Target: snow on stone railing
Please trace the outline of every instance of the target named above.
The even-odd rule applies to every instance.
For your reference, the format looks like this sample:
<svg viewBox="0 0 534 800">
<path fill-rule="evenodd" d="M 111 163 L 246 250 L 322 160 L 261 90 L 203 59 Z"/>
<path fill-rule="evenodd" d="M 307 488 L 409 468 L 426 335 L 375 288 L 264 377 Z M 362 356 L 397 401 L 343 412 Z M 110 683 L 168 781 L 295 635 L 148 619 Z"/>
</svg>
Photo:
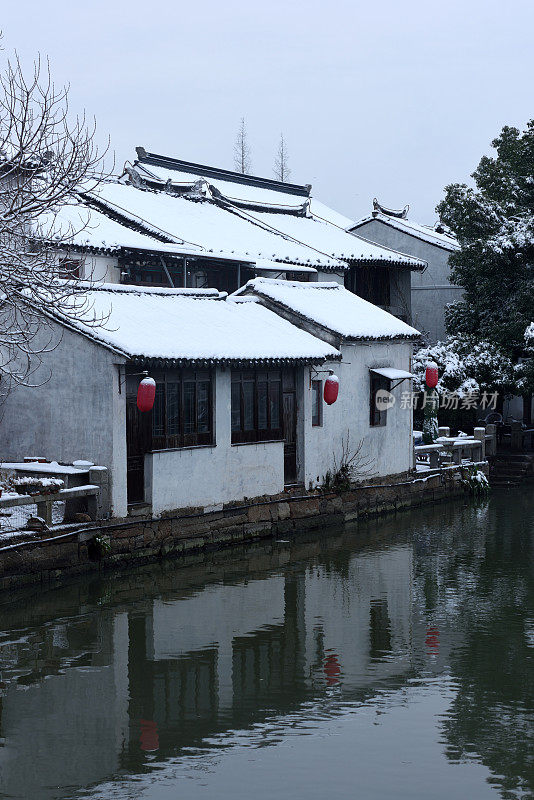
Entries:
<svg viewBox="0 0 534 800">
<path fill-rule="evenodd" d="M 37 515 L 47 526 L 52 524 L 52 518 L 53 504 L 59 502 L 66 502 L 84 498 L 87 506 L 87 515 L 93 520 L 97 520 L 98 510 L 98 497 L 100 490 L 100 486 L 88 484 L 76 487 L 57 490 L 59 491 L 34 494 L 21 494 L 14 492 L 3 493 L 0 497 L 0 509 L 16 508 L 22 506 L 37 505 Z"/>
<path fill-rule="evenodd" d="M 465 436 L 456 438 L 440 437 L 434 444 L 426 445 L 419 445 L 414 447 L 414 458 L 416 467 L 420 468 L 437 469 L 447 466 L 459 466 L 466 463 L 474 464 L 483 462 L 485 458 L 485 441 L 479 438 Z"/>
</svg>

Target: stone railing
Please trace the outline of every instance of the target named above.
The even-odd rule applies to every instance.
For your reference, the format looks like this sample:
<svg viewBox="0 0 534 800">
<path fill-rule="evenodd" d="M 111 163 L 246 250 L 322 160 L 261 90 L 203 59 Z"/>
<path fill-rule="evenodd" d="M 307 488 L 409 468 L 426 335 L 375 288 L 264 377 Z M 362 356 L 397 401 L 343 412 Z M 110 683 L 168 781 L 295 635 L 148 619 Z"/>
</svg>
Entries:
<svg viewBox="0 0 534 800">
<path fill-rule="evenodd" d="M 15 477 L 35 477 L 38 485 L 38 479 L 55 477 L 63 480 L 65 488 L 53 493 L 11 495 L 0 497 L 0 509 L 15 508 L 20 506 L 37 505 L 37 516 L 42 517 L 48 525 L 52 522 L 52 503 L 65 502 L 64 522 L 76 521 L 76 513 L 86 513 L 94 520 L 104 519 L 109 515 L 110 507 L 109 475 L 107 467 L 92 465 L 76 467 L 55 462 L 36 463 L 6 462 L 0 464 L 0 469 L 4 475 Z"/>
<path fill-rule="evenodd" d="M 21 495 L 11 495 L 4 497 L 0 497 L 0 509 L 14 508 L 22 506 L 37 505 L 37 515 L 48 525 L 52 525 L 52 513 L 53 503 L 60 502 L 68 503 L 84 497 L 86 504 L 86 512 L 92 520 L 97 520 L 98 498 L 100 487 L 96 485 L 84 485 L 75 488 L 61 489 L 56 492 L 43 494 Z"/>
<path fill-rule="evenodd" d="M 496 426 L 487 426 L 487 428 L 480 427 L 474 429 L 474 435 L 465 437 L 450 437 L 450 428 L 446 427 L 439 428 L 439 437 L 434 444 L 414 446 L 414 461 L 416 468 L 439 469 L 448 466 L 459 466 L 463 464 L 472 464 L 484 462 L 488 456 L 496 454 L 496 437 L 495 430 L 487 430 Z"/>
</svg>

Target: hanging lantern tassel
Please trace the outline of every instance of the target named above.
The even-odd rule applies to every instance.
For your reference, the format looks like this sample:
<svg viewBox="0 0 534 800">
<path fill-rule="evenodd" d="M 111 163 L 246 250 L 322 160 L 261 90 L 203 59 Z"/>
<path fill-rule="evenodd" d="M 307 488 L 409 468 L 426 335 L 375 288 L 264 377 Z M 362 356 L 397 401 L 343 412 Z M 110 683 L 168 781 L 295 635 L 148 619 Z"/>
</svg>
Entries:
<svg viewBox="0 0 534 800">
<path fill-rule="evenodd" d="M 324 390 L 324 400 L 326 404 L 331 405 L 337 401 L 339 390 L 339 379 L 336 375 L 332 373 L 325 381 Z"/>
<path fill-rule="evenodd" d="M 426 384 L 429 388 L 434 389 L 437 385 L 439 377 L 438 372 L 438 365 L 434 362 L 428 362 L 426 366 L 425 379 Z"/>
<path fill-rule="evenodd" d="M 147 376 L 139 384 L 137 396 L 137 406 L 140 412 L 144 412 L 151 411 L 154 405 L 156 386 L 155 380 Z"/>
</svg>

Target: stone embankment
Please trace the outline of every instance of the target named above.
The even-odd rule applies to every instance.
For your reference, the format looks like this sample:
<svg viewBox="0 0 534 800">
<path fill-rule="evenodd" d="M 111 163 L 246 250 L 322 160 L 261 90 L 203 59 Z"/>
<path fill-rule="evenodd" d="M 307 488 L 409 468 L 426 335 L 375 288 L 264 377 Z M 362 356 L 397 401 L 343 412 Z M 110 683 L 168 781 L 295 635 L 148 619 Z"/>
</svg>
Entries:
<svg viewBox="0 0 534 800">
<path fill-rule="evenodd" d="M 7 590 L 35 583 L 48 584 L 88 572 L 121 568 L 170 556 L 179 557 L 192 552 L 212 549 L 274 536 L 291 537 L 300 531 L 331 528 L 366 517 L 399 511 L 417 506 L 460 496 L 465 493 L 460 469 L 449 469 L 436 474 L 398 477 L 389 483 L 370 483 L 339 494 L 309 493 L 296 495 L 285 492 L 274 497 L 262 497 L 213 509 L 192 508 L 178 510 L 158 518 L 131 518 L 81 526 L 58 527 L 41 538 L 0 548 L 0 589 Z"/>
</svg>

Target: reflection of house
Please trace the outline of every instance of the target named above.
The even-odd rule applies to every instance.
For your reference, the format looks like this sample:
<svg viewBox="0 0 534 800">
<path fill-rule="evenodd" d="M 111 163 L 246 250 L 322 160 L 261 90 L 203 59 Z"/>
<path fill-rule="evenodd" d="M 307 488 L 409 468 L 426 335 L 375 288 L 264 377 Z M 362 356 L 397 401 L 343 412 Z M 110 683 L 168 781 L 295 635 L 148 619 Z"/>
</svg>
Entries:
<svg viewBox="0 0 534 800">
<path fill-rule="evenodd" d="M 387 550 L 350 556 L 341 573 L 319 565 L 304 571 L 249 580 L 246 585 L 219 584 L 208 587 L 201 593 L 171 602 L 156 599 L 136 634 L 139 685 L 131 687 L 137 714 L 154 717 L 167 732 L 167 743 L 174 736 L 173 746 L 191 744 L 184 735 L 189 720 L 203 736 L 210 736 L 223 725 L 229 728 L 248 726 L 261 707 L 272 711 L 288 711 L 326 685 L 341 684 L 345 693 L 369 691 L 381 681 L 405 675 L 410 671 L 412 550 L 408 545 Z M 153 694 L 146 693 L 146 675 L 152 675 Z M 328 670 L 334 655 L 337 668 Z"/>
<path fill-rule="evenodd" d="M 161 762 L 189 747 L 208 746 L 205 740 L 227 731 L 243 729 L 272 715 L 299 712 L 303 702 L 323 698 L 328 688 L 338 684 L 347 700 L 369 697 L 385 679 L 402 683 L 409 674 L 411 596 L 413 572 L 411 545 L 369 552 L 349 552 L 336 538 L 323 541 L 319 558 L 311 557 L 318 545 L 296 544 L 292 567 L 283 568 L 290 556 L 285 548 L 266 560 L 273 572 L 265 571 L 266 551 L 261 549 L 244 563 L 224 558 L 220 568 L 198 585 L 184 573 L 173 573 L 161 598 L 151 582 L 124 611 L 125 580 L 119 593 L 123 598 L 121 608 L 105 606 L 98 611 L 65 617 L 51 626 L 47 616 L 38 627 L 22 628 L 19 620 L 0 646 L 0 667 L 4 684 L 0 720 L 0 770 L 4 794 L 56 800 L 77 789 L 143 768 L 147 751 L 157 750 Z"/>
<path fill-rule="evenodd" d="M 76 623 L 67 623 L 42 630 L 48 641 L 18 641 L 12 646 L 17 652 L 18 660 L 5 670 L 4 645 L 0 649 L 0 665 L 4 682 L 12 672 L 21 676 L 8 682 L 1 701 L 0 730 L 4 746 L 0 748 L 1 791 L 4 796 L 59 800 L 75 786 L 83 786 L 106 779 L 119 769 L 121 752 L 128 737 L 128 675 L 127 666 L 128 630 L 126 613 L 100 619 L 88 630 L 78 631 Z M 38 676 L 24 673 L 39 664 L 44 673 Z M 52 666 L 56 662 L 57 670 L 52 674 Z M 76 645 L 77 638 L 85 647 Z"/>
<path fill-rule="evenodd" d="M 446 305 L 460 299 L 461 289 L 453 285 L 450 280 L 449 255 L 459 249 L 457 239 L 439 224 L 432 228 L 414 222 L 407 217 L 408 207 L 402 210 L 394 211 L 381 206 L 375 199 L 373 213 L 350 226 L 350 231 L 371 241 L 423 260 L 428 263 L 425 271 L 415 271 L 411 279 L 411 316 L 407 319 L 424 333 L 430 344 L 445 337 L 444 312 Z"/>
<path fill-rule="evenodd" d="M 375 474 L 403 473 L 411 468 L 411 411 L 398 403 L 388 411 L 377 411 L 377 391 L 390 388 L 400 397 L 399 382 L 409 377 L 410 357 L 417 331 L 334 283 L 307 283 L 256 279 L 232 299 L 215 290 L 165 289 L 104 284 L 87 292 L 88 310 L 84 321 L 54 320 L 64 337 L 44 360 L 43 375 L 51 368 L 54 380 L 34 388 L 19 388 L 6 399 L 2 427 L 5 436 L 4 457 L 15 459 L 24 451 L 67 462 L 82 456 L 111 469 L 113 514 L 126 515 L 128 502 L 147 502 L 155 513 L 187 506 L 204 506 L 281 492 L 286 484 L 318 484 L 333 467 L 334 449 L 338 459 L 348 432 L 353 445 L 362 440 Z M 148 370 L 157 383 L 154 410 L 143 415 L 136 408 L 136 393 L 142 371 Z M 332 407 L 323 406 L 323 384 L 329 368 L 339 360 L 340 400 Z M 91 326 L 95 314 L 100 324 Z"/>
<path fill-rule="evenodd" d="M 79 275 L 114 282 L 196 288 L 213 287 L 232 292 L 256 275 L 307 280 L 336 280 L 375 304 L 397 310 L 396 289 L 389 290 L 391 276 L 395 276 L 393 283 L 409 284 L 410 270 L 421 270 L 425 265 L 421 260 L 369 242 L 345 232 L 350 220 L 323 205 L 311 195 L 311 186 L 296 185 L 187 162 L 147 152 L 138 147 L 138 158 L 119 181 L 110 181 L 80 196 L 80 205 L 63 209 L 58 218 L 64 233 L 75 232 L 69 252 L 64 254 L 77 268 Z"/>
</svg>

